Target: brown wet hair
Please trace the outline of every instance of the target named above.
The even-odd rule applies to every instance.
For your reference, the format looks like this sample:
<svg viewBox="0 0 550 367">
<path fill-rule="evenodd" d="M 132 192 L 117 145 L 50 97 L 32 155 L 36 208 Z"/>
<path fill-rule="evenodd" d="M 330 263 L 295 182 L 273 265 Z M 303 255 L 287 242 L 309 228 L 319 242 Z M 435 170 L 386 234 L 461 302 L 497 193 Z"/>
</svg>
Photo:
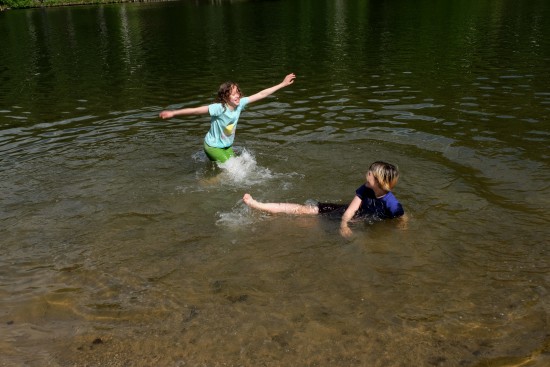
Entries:
<svg viewBox="0 0 550 367">
<path fill-rule="evenodd" d="M 242 97 L 242 93 L 238 84 L 230 81 L 228 81 L 224 83 L 219 87 L 215 101 L 216 103 L 220 103 L 225 107 L 229 101 L 229 98 L 231 94 L 231 91 L 235 86 L 239 94 L 241 98 Z"/>
</svg>

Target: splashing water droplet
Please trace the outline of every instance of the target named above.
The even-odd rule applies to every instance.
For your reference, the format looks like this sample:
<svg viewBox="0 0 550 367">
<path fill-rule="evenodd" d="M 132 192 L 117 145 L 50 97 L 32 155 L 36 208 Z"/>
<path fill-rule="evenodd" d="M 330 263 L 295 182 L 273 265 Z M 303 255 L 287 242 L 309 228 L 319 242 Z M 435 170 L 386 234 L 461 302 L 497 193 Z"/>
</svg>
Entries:
<svg viewBox="0 0 550 367">
<path fill-rule="evenodd" d="M 258 166 L 254 155 L 249 152 L 245 149 L 243 149 L 242 153 L 238 156 L 233 157 L 223 163 L 219 163 L 218 166 L 224 171 L 220 174 L 223 176 L 224 180 L 233 183 L 243 184 L 244 186 L 260 183 L 273 178 L 273 174 L 269 169 Z"/>
</svg>

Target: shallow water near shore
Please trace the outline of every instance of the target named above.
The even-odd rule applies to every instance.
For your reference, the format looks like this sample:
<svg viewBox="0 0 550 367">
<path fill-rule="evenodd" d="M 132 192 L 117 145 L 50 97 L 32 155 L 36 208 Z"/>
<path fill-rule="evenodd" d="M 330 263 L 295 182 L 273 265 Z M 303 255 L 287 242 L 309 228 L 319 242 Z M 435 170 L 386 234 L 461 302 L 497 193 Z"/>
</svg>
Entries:
<svg viewBox="0 0 550 367">
<path fill-rule="evenodd" d="M 1 250 L 0 264 L 0 366 L 547 366 L 550 362 L 548 313 L 550 172 L 549 168 L 550 54 L 550 6 L 545 2 L 450 1 L 434 7 L 432 2 L 302 1 L 180 2 L 21 10 L 0 14 L 0 191 Z M 249 210 L 241 201 L 245 191 L 262 201 L 305 203 L 312 200 L 349 203 L 373 160 L 383 160 L 398 164 L 402 176 L 394 192 L 411 218 L 404 229 L 392 221 L 353 224 L 353 238 L 345 239 L 338 234 L 339 221 L 317 217 L 274 216 Z M 249 107 L 242 114 L 236 138 L 237 157 L 218 167 L 202 153 L 202 140 L 209 126 L 207 116 L 159 120 L 159 110 L 209 104 L 220 82 L 235 79 L 247 95 L 278 83 L 289 72 L 297 73 L 296 83 Z M 432 21 L 436 15 L 446 19 L 445 25 Z"/>
</svg>

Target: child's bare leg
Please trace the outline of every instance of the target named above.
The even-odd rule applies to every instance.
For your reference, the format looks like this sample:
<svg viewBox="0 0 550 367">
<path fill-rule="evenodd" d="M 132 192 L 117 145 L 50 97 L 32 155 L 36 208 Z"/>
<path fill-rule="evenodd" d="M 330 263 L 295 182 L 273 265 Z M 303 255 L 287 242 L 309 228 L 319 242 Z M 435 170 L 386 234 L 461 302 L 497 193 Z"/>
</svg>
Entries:
<svg viewBox="0 0 550 367">
<path fill-rule="evenodd" d="M 251 195 L 247 193 L 243 196 L 243 200 L 245 204 L 254 209 L 255 209 L 275 214 L 280 213 L 300 215 L 313 215 L 318 214 L 318 207 L 291 203 L 265 203 L 259 202 L 253 199 Z"/>
</svg>

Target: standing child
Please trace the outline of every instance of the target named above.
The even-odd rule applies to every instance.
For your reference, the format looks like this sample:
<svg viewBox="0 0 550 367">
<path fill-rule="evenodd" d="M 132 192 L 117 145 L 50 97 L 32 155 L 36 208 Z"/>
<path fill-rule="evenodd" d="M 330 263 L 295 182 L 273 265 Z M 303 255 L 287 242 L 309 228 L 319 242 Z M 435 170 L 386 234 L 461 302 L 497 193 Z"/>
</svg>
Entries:
<svg viewBox="0 0 550 367">
<path fill-rule="evenodd" d="M 293 83 L 296 75 L 292 73 L 287 75 L 281 83 L 261 91 L 248 97 L 243 97 L 238 84 L 231 82 L 226 82 L 220 86 L 215 103 L 205 106 L 162 111 L 159 116 L 164 119 L 168 119 L 178 115 L 192 115 L 209 114 L 211 117 L 211 126 L 204 140 L 204 151 L 210 160 L 222 163 L 226 161 L 231 157 L 235 155 L 233 151 L 232 146 L 238 121 L 240 114 L 247 104 L 258 101 Z"/>
<path fill-rule="evenodd" d="M 366 176 L 366 183 L 357 189 L 355 196 L 349 205 L 322 203 L 313 206 L 289 203 L 264 203 L 256 201 L 248 193 L 244 195 L 243 200 L 245 204 L 252 208 L 271 213 L 280 213 L 300 215 L 311 215 L 335 213 L 342 215 L 340 229 L 340 233 L 345 237 L 349 237 L 352 232 L 348 224 L 353 219 L 364 217 L 375 217 L 379 219 L 387 219 L 400 217 L 406 220 L 402 206 L 390 190 L 397 184 L 399 173 L 397 167 L 389 163 L 377 161 L 370 166 Z"/>
</svg>

